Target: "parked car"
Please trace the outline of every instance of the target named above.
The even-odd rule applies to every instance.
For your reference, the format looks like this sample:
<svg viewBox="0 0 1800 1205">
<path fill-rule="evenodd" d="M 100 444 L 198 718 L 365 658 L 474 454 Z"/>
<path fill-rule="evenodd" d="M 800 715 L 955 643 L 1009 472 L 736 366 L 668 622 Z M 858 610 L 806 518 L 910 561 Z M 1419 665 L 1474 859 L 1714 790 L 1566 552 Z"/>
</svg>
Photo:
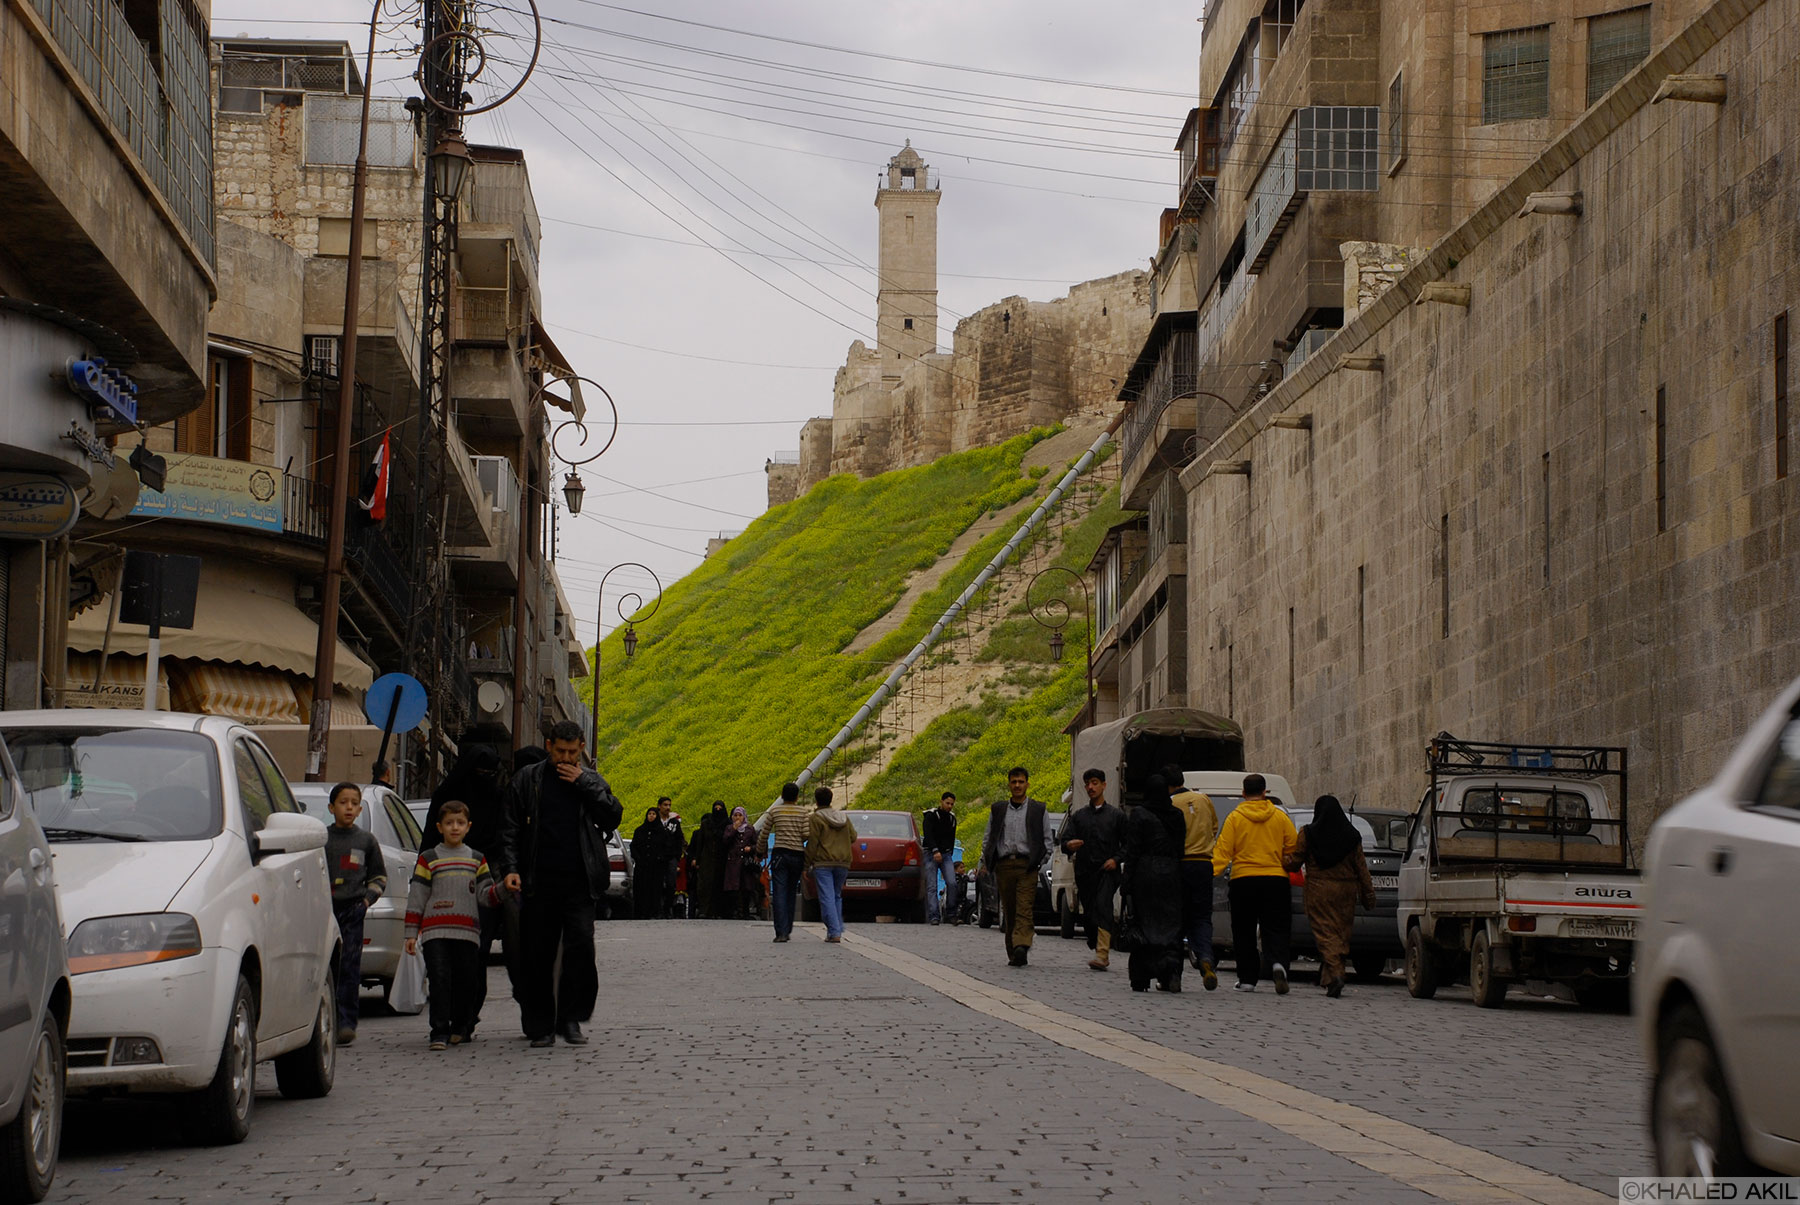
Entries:
<svg viewBox="0 0 1800 1205">
<path fill-rule="evenodd" d="M 858 834 L 843 895 L 846 911 L 854 907 L 897 916 L 901 920 L 919 923 L 925 919 L 922 868 L 923 855 L 917 817 L 913 812 L 853 810 L 847 813 Z M 818 918 L 817 891 L 810 873 L 802 878 L 802 918 L 815 922 Z"/>
<path fill-rule="evenodd" d="M 632 917 L 634 905 L 633 886 L 635 862 L 630 850 L 629 840 L 616 831 L 608 840 L 608 851 L 610 866 L 609 885 L 602 905 L 604 916 L 609 919 L 628 919 Z"/>
<path fill-rule="evenodd" d="M 1066 813 L 1047 813 L 1045 832 L 1047 849 L 1045 861 L 1039 866 L 1034 897 L 1033 928 L 1060 924 L 1060 918 L 1055 895 L 1055 885 L 1059 875 L 1066 879 L 1068 894 L 1073 895 L 1073 862 L 1057 847 L 1057 836 Z M 998 923 L 1000 915 L 997 877 L 992 874 L 983 874 L 976 877 L 977 917 L 980 928 L 990 928 Z M 1067 864 L 1059 870 L 1057 862 Z"/>
<path fill-rule="evenodd" d="M 41 1201 L 48 1192 L 57 1169 L 66 1085 L 66 1036 L 70 1018 L 71 988 L 50 846 L 26 798 L 4 741 L 0 741 L 0 951 L 5 951 L 5 972 L 0 977 L 0 1200 Z"/>
<path fill-rule="evenodd" d="M 1361 837 L 1364 855 L 1376 895 L 1376 907 L 1370 911 L 1357 904 L 1350 941 L 1349 962 L 1358 981 L 1371 982 L 1379 978 L 1390 960 L 1405 956 L 1395 920 L 1398 895 L 1398 870 L 1405 851 L 1410 814 L 1403 812 L 1352 812 L 1349 818 Z M 1298 879 L 1300 889 L 1293 892 L 1292 951 L 1295 955 L 1318 955 L 1304 904 L 1304 872 L 1289 877 Z M 1287 809 L 1297 829 L 1310 823 L 1314 814 L 1311 806 Z"/>
<path fill-rule="evenodd" d="M 363 785 L 363 808 L 357 824 L 372 834 L 380 846 L 389 881 L 383 895 L 370 908 L 364 920 L 361 972 L 363 986 L 378 986 L 387 1002 L 404 948 L 404 920 L 411 875 L 422 845 L 428 844 L 406 801 L 382 784 Z M 302 810 L 328 824 L 333 823 L 327 809 L 331 784 L 305 782 L 288 784 Z"/>
<path fill-rule="evenodd" d="M 224 717 L 104 710 L 0 712 L 0 734 L 9 746 L 27 798 L 55 851 L 58 898 L 64 921 L 73 998 L 67 1043 L 68 1081 L 71 1093 L 184 1093 L 178 1114 L 189 1137 L 208 1144 L 242 1141 L 251 1126 L 257 1063 L 272 1060 L 282 1095 L 314 1098 L 330 1092 L 335 1071 L 335 970 L 339 936 L 329 901 L 322 822 L 302 813 L 269 752 L 253 731 Z"/>
<path fill-rule="evenodd" d="M 1714 780 L 1666 812 L 1650 831 L 1644 855 L 1649 897 L 1641 912 L 1632 993 L 1643 1048 L 1652 1067 L 1651 1126 L 1658 1176 L 1752 1176 L 1761 1168 L 1789 1176 L 1800 1175 L 1800 954 L 1780 925 L 1800 914 L 1800 681 L 1795 681 L 1753 726 Z"/>
</svg>

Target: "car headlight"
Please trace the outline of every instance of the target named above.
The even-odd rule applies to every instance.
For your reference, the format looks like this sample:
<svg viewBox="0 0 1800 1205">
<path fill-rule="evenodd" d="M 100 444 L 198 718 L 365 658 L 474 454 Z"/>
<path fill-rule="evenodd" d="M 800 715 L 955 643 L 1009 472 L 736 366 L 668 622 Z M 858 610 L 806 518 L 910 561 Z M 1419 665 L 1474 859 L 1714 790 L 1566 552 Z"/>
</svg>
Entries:
<svg viewBox="0 0 1800 1205">
<path fill-rule="evenodd" d="M 70 974 L 78 974 L 141 965 L 195 956 L 201 953 L 202 945 L 197 922 L 191 915 L 176 913 L 153 913 L 96 918 L 81 923 L 68 940 L 67 951 Z"/>
</svg>

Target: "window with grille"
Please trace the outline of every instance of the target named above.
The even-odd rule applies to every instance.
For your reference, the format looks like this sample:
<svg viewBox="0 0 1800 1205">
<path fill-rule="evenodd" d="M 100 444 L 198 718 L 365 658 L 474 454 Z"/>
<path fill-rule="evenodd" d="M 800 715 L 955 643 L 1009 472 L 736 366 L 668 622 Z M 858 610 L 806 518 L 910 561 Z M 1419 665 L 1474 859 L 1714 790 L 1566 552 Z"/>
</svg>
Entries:
<svg viewBox="0 0 1800 1205">
<path fill-rule="evenodd" d="M 1388 169 L 1390 174 L 1400 166 L 1405 157 L 1404 126 L 1404 98 L 1403 73 L 1397 72 L 1390 84 L 1388 92 L 1387 130 L 1388 138 Z"/>
<path fill-rule="evenodd" d="M 1487 34 L 1483 36 L 1483 80 L 1482 125 L 1546 117 L 1548 113 L 1550 50 L 1549 25 Z"/>
<path fill-rule="evenodd" d="M 305 342 L 307 376 L 336 380 L 339 375 L 339 358 L 340 336 L 328 335 L 308 335 Z"/>
<path fill-rule="evenodd" d="M 1651 7 L 1645 6 L 1589 18 L 1588 24 L 1588 52 L 1587 103 L 1590 107 L 1649 55 L 1651 34 Z"/>
</svg>

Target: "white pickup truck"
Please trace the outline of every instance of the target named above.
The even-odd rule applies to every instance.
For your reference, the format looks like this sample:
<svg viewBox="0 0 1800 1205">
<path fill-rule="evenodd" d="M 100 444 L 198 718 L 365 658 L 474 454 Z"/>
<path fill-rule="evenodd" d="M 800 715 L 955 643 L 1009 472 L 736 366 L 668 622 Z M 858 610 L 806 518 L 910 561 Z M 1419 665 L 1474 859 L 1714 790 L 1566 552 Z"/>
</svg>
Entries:
<svg viewBox="0 0 1800 1205">
<path fill-rule="evenodd" d="M 1396 921 L 1404 947 L 1408 990 L 1417 998 L 1430 998 L 1441 984 L 1466 980 L 1478 1007 L 1499 1007 L 1510 983 L 1563 984 L 1587 1006 L 1621 1007 L 1628 998 L 1630 967 L 1643 889 L 1625 826 L 1625 751 L 1619 748 L 1517 745 L 1459 741 L 1442 733 L 1427 747 L 1432 779 L 1413 820 L 1400 876 Z"/>
</svg>

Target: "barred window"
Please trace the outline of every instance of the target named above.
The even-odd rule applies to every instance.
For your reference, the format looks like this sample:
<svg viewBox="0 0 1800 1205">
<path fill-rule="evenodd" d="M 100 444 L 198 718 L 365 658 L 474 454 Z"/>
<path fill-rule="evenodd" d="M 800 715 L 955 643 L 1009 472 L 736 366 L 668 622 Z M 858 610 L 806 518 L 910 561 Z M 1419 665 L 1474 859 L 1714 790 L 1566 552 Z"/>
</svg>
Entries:
<svg viewBox="0 0 1800 1205">
<path fill-rule="evenodd" d="M 1587 105 L 1592 106 L 1649 55 L 1651 34 L 1651 7 L 1644 6 L 1594 17 L 1588 20 L 1588 56 Z"/>
<path fill-rule="evenodd" d="M 1397 72 L 1390 84 L 1388 95 L 1387 129 L 1388 135 L 1388 169 L 1390 174 L 1399 167 L 1405 157 L 1404 128 L 1404 105 L 1403 72 Z"/>
<path fill-rule="evenodd" d="M 1483 38 L 1483 80 L 1482 125 L 1545 117 L 1548 113 L 1550 50 L 1549 25 L 1486 34 Z"/>
</svg>

